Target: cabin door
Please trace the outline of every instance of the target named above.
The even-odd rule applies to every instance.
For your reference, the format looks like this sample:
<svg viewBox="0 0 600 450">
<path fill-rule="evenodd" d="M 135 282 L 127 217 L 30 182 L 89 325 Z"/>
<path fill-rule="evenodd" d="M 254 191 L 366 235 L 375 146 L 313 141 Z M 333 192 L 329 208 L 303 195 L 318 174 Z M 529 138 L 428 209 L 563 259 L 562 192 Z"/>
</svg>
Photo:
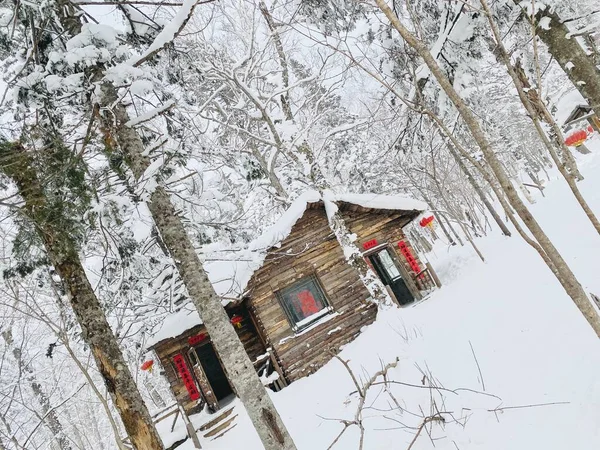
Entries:
<svg viewBox="0 0 600 450">
<path fill-rule="evenodd" d="M 385 248 L 378 252 L 368 256 L 370 262 L 384 285 L 389 286 L 400 305 L 404 305 L 414 301 L 414 297 L 402 277 L 401 273 L 390 253 L 389 249 Z"/>
<path fill-rule="evenodd" d="M 207 343 L 202 345 L 195 347 L 196 354 L 216 399 L 219 401 L 232 394 L 233 392 L 226 375 L 211 343 Z"/>
</svg>

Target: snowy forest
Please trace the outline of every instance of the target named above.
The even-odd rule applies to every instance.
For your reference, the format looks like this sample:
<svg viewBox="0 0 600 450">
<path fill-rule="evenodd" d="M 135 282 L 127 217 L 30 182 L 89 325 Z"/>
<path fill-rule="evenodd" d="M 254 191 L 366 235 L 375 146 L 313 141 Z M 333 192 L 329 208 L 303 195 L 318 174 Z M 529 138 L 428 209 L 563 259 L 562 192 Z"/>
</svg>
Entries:
<svg viewBox="0 0 600 450">
<path fill-rule="evenodd" d="M 379 449 L 422 450 L 591 449 L 600 444 L 600 276 L 600 2 L 593 0 L 3 0 L 0 7 L 0 450 Z"/>
</svg>

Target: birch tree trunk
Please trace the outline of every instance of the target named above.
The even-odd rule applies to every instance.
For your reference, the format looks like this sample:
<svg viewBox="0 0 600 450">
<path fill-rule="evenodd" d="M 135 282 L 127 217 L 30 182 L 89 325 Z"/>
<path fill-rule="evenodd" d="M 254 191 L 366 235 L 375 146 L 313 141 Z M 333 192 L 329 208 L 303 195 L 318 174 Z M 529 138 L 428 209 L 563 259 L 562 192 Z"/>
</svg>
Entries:
<svg viewBox="0 0 600 450">
<path fill-rule="evenodd" d="M 539 113 L 549 123 L 556 137 L 557 143 L 562 147 L 562 151 L 572 158 L 570 151 L 566 145 L 560 129 L 545 107 L 539 96 L 535 90 L 530 90 L 526 93 L 524 87 L 522 78 L 525 77 L 525 73 L 518 74 L 511 62 L 507 51 L 502 42 L 498 28 L 494 20 L 490 9 L 486 0 L 479 0 L 487 17 L 496 43 L 496 48 L 517 90 L 520 99 L 527 111 L 530 118 L 533 122 L 540 138 L 547 149 L 561 174 L 566 181 L 579 204 L 596 230 L 600 235 L 600 223 L 579 189 L 573 176 L 566 172 L 565 168 L 561 163 L 555 150 L 554 146 L 542 128 L 539 118 Z"/>
<path fill-rule="evenodd" d="M 211 337 L 212 342 L 236 393 L 244 405 L 255 428 L 266 450 L 292 450 L 296 448 L 294 443 L 258 376 L 221 303 L 220 299 L 209 280 L 200 260 L 166 189 L 159 185 L 152 193 L 147 204 L 157 228 L 165 245 L 174 261 L 188 293 Z M 106 146 L 115 150 L 120 149 L 128 166 L 137 180 L 141 179 L 150 164 L 150 159 L 144 153 L 144 146 L 137 131 L 125 125 L 129 121 L 129 116 L 124 106 L 119 102 L 115 87 L 106 81 L 102 86 L 102 98 L 101 119 Z"/>
<path fill-rule="evenodd" d="M 596 116 L 600 117 L 600 70 L 575 37 L 570 35 L 570 31 L 555 11 L 547 7 L 538 10 L 534 16 L 529 18 L 537 24 L 543 18 L 551 19 L 545 27 L 535 26 L 536 33 L 547 47 L 549 52 L 558 63 L 574 86 L 588 102 Z M 522 7 L 531 3 L 525 0 L 514 0 L 515 4 Z"/>
<path fill-rule="evenodd" d="M 23 212 L 35 226 L 43 242 L 50 261 L 66 286 L 72 308 L 82 329 L 83 339 L 90 348 L 99 371 L 111 396 L 133 445 L 138 450 L 162 450 L 163 446 L 146 406 L 133 379 L 99 301 L 94 292 L 79 258 L 76 244 L 68 230 L 55 226 L 51 218 L 56 211 L 50 208 L 31 157 L 20 143 L 3 145 L 0 149 L 0 158 L 3 163 L 0 168 L 6 176 L 13 180 L 25 202 Z"/>
<path fill-rule="evenodd" d="M 590 325 L 598 337 L 600 337 L 600 317 L 573 273 L 558 251 L 518 195 L 507 174 L 474 114 L 456 91 L 429 51 L 425 44 L 417 39 L 401 22 L 384 0 L 375 0 L 376 3 L 407 44 L 416 51 L 423 60 L 446 94 L 458 111 L 488 163 L 490 168 L 496 177 L 510 204 L 532 234 L 554 265 L 558 280 Z"/>
</svg>

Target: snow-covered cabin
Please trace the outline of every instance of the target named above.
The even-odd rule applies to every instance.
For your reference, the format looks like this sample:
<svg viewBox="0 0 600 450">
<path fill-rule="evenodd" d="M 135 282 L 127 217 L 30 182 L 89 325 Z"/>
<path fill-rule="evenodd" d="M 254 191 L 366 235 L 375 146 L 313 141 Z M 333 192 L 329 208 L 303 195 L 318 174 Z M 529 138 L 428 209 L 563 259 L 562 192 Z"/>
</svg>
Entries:
<svg viewBox="0 0 600 450">
<path fill-rule="evenodd" d="M 377 309 L 356 270 L 347 262 L 343 250 L 330 227 L 328 216 L 334 208 L 340 213 L 367 262 L 379 277 L 394 300 L 403 305 L 413 302 L 435 287 L 434 279 L 407 239 L 403 229 L 427 208 L 421 201 L 399 197 L 365 194 L 333 195 L 323 198 L 316 192 L 307 192 L 296 200 L 273 227 L 252 243 L 244 256 L 234 262 L 225 263 L 231 273 L 229 284 L 238 292 L 237 299 L 230 289 L 223 303 L 240 339 L 264 383 L 277 390 L 296 380 L 312 373 L 325 364 L 342 346 L 355 338 L 363 327 L 375 321 Z M 195 412 L 206 404 L 213 410 L 219 409 L 220 403 L 234 394 L 225 372 L 196 311 L 188 306 L 167 318 L 149 342 L 148 348 L 155 351 L 175 396 L 188 412 Z M 208 265 L 208 271 L 220 294 L 224 291 L 222 271 Z"/>
</svg>

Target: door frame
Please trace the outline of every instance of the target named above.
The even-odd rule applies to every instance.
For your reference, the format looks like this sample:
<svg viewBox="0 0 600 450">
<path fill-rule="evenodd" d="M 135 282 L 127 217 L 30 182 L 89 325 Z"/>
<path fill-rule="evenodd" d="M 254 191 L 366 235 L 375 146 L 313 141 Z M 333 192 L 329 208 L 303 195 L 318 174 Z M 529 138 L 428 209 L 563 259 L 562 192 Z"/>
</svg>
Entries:
<svg viewBox="0 0 600 450">
<path fill-rule="evenodd" d="M 203 367 L 200 358 L 196 352 L 196 347 L 201 347 L 207 345 L 211 346 L 224 373 L 231 390 L 235 394 L 233 388 L 221 361 L 213 345 L 211 340 L 209 340 L 195 346 L 191 346 L 188 351 L 188 358 L 191 363 L 196 381 L 205 399 L 210 407 L 216 412 L 220 408 L 219 401 L 216 396 L 215 392 Z"/>
<path fill-rule="evenodd" d="M 408 271 L 400 259 L 400 258 L 394 247 L 387 242 L 385 242 L 363 252 L 363 257 L 371 269 L 371 270 L 375 270 L 371 267 L 371 263 L 367 257 L 380 252 L 383 250 L 387 249 L 391 257 L 399 271 L 403 280 L 404 280 L 407 287 L 413 296 L 415 300 L 421 300 L 423 297 L 421 293 L 413 279 L 412 275 Z M 376 271 L 375 272 L 378 278 L 382 281 Z"/>
</svg>

